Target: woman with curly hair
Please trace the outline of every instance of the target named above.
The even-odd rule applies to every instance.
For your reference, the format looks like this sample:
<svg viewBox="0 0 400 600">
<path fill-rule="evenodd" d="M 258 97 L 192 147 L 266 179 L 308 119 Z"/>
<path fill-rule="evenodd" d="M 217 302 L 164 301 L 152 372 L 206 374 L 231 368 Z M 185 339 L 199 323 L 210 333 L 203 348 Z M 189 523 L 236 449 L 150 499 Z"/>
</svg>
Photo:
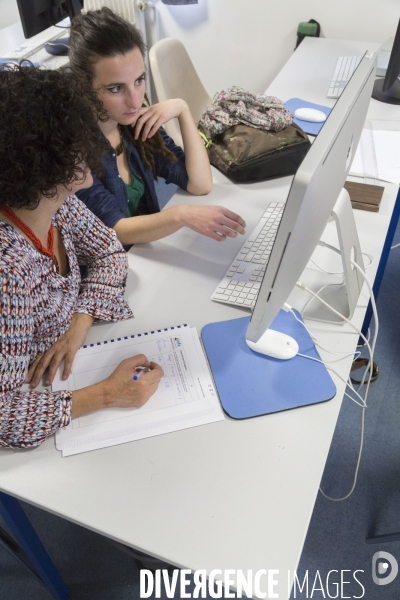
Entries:
<svg viewBox="0 0 400 600">
<path fill-rule="evenodd" d="M 29 66 L 6 66 L 0 73 L 0 290 L 0 447 L 22 447 L 37 446 L 58 429 L 67 425 L 72 418 L 108 406 L 141 406 L 153 394 L 163 373 L 160 367 L 140 355 L 123 361 L 108 378 L 97 384 L 74 391 L 51 392 L 49 388 L 35 390 L 47 368 L 45 385 L 50 385 L 60 364 L 64 359 L 63 378 L 68 378 L 74 357 L 94 319 L 117 321 L 131 317 L 132 313 L 123 297 L 127 273 L 127 257 L 114 231 L 109 229 L 72 194 L 92 184 L 92 172 L 100 172 L 102 154 L 106 144 L 94 117 L 93 105 L 98 99 L 85 97 L 72 75 L 52 71 L 41 71 Z M 137 381 L 131 380 L 137 366 L 146 366 L 151 370 Z M 81 280 L 80 265 L 86 265 L 88 275 Z"/>
<path fill-rule="evenodd" d="M 195 195 L 208 194 L 212 188 L 212 176 L 207 154 L 186 102 L 180 99 L 173 99 L 150 106 L 145 104 L 146 73 L 144 63 L 145 46 L 139 31 L 107 8 L 76 16 L 72 22 L 70 38 L 70 66 L 85 84 L 96 91 L 106 113 L 99 121 L 99 127 L 110 144 L 104 162 L 104 174 L 99 178 L 94 177 L 93 187 L 77 194 L 95 214 L 116 231 L 120 241 L 126 245 L 157 240 L 172 233 L 185 226 L 218 241 L 244 233 L 245 224 L 239 215 L 219 206 L 180 205 L 160 212 L 154 181 L 160 176 Z M 159 128 L 173 118 L 177 118 L 181 129 L 185 153 Z"/>
</svg>

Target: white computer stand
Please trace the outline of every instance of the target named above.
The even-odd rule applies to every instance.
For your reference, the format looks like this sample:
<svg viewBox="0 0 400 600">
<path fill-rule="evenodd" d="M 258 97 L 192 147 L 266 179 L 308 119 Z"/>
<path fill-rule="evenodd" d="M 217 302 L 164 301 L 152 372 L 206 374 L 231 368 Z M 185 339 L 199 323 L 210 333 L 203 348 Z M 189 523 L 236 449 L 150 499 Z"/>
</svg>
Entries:
<svg viewBox="0 0 400 600">
<path fill-rule="evenodd" d="M 358 270 L 351 263 L 357 263 L 361 269 L 365 271 L 359 239 L 349 193 L 343 188 L 331 214 L 336 226 L 339 243 L 339 249 L 343 266 L 343 281 L 338 284 L 332 284 L 325 287 L 317 294 L 326 302 L 347 319 L 351 319 L 358 301 L 364 281 Z M 303 314 L 304 318 L 332 323 L 340 323 L 344 321 L 316 299 L 310 302 Z M 319 245 L 333 249 L 333 247 L 321 241 Z"/>
</svg>

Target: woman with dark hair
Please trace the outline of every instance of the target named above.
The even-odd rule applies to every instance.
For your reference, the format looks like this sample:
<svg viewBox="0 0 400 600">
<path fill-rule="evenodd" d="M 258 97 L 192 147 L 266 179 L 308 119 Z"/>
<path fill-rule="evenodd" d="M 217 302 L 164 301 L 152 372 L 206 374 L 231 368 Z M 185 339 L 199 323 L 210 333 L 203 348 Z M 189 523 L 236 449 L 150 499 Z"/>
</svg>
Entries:
<svg viewBox="0 0 400 600">
<path fill-rule="evenodd" d="M 76 16 L 72 23 L 70 39 L 70 67 L 85 85 L 96 91 L 103 105 L 105 115 L 99 119 L 99 126 L 109 144 L 107 155 L 103 161 L 104 173 L 99 179 L 95 177 L 92 187 L 78 194 L 90 209 L 110 227 L 114 228 L 121 243 L 126 244 L 154 241 L 172 233 L 185 226 L 218 241 L 244 233 L 245 224 L 240 216 L 223 207 L 184 205 L 160 211 L 154 181 L 160 176 L 195 195 L 208 194 L 212 188 L 212 176 L 207 154 L 186 102 L 180 99 L 173 99 L 150 106 L 145 103 L 145 83 L 146 75 L 144 63 L 145 47 L 139 30 L 106 8 Z M 181 129 L 185 153 L 159 128 L 173 118 L 177 118 Z"/>
<path fill-rule="evenodd" d="M 127 273 L 127 257 L 114 232 L 106 227 L 72 194 L 92 184 L 91 170 L 100 173 L 105 141 L 96 123 L 93 107 L 98 101 L 95 94 L 88 98 L 72 76 L 54 71 L 42 71 L 29 66 L 5 66 L 0 73 L 0 290 L 0 447 L 26 447 L 38 445 L 58 429 L 67 425 L 72 418 L 108 406 L 141 406 L 153 394 L 163 373 L 160 367 L 140 355 L 123 361 L 108 378 L 97 384 L 73 392 L 65 391 L 35 390 L 47 368 L 45 385 L 50 385 L 60 364 L 64 359 L 63 378 L 68 378 L 74 357 L 94 319 L 117 321 L 131 317 L 132 313 L 123 297 Z M 137 381 L 131 380 L 138 365 L 151 369 Z M 79 265 L 86 265 L 88 275 L 82 280 Z"/>
</svg>

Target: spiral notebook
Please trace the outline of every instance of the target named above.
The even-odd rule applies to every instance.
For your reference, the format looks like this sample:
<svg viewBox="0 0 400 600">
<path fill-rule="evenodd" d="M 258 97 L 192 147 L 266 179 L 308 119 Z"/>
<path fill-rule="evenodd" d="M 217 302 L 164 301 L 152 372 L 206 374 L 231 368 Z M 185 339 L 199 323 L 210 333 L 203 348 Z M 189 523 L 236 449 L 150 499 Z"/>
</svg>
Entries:
<svg viewBox="0 0 400 600">
<path fill-rule="evenodd" d="M 56 433 L 56 447 L 66 456 L 92 450 L 214 422 L 225 419 L 218 399 L 196 329 L 184 325 L 110 340 L 83 347 L 77 352 L 69 378 L 65 381 L 61 380 L 61 368 L 58 372 L 52 387 L 53 391 L 64 390 L 73 391 L 96 383 L 106 378 L 123 359 L 142 353 L 151 361 L 157 362 L 163 369 L 164 375 L 156 392 L 145 405 L 139 408 L 109 408 L 90 413 L 73 420 L 69 426 Z"/>
</svg>

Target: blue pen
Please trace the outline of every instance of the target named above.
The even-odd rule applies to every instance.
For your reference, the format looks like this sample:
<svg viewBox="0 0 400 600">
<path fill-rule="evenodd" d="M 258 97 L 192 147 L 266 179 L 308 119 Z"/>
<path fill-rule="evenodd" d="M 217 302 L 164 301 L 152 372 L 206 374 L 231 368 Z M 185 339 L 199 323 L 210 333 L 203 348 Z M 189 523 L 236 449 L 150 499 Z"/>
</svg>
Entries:
<svg viewBox="0 0 400 600">
<path fill-rule="evenodd" d="M 136 370 L 140 370 L 138 374 L 133 376 L 133 380 L 137 381 L 142 375 L 150 370 L 149 368 L 145 367 L 137 367 Z"/>
</svg>

